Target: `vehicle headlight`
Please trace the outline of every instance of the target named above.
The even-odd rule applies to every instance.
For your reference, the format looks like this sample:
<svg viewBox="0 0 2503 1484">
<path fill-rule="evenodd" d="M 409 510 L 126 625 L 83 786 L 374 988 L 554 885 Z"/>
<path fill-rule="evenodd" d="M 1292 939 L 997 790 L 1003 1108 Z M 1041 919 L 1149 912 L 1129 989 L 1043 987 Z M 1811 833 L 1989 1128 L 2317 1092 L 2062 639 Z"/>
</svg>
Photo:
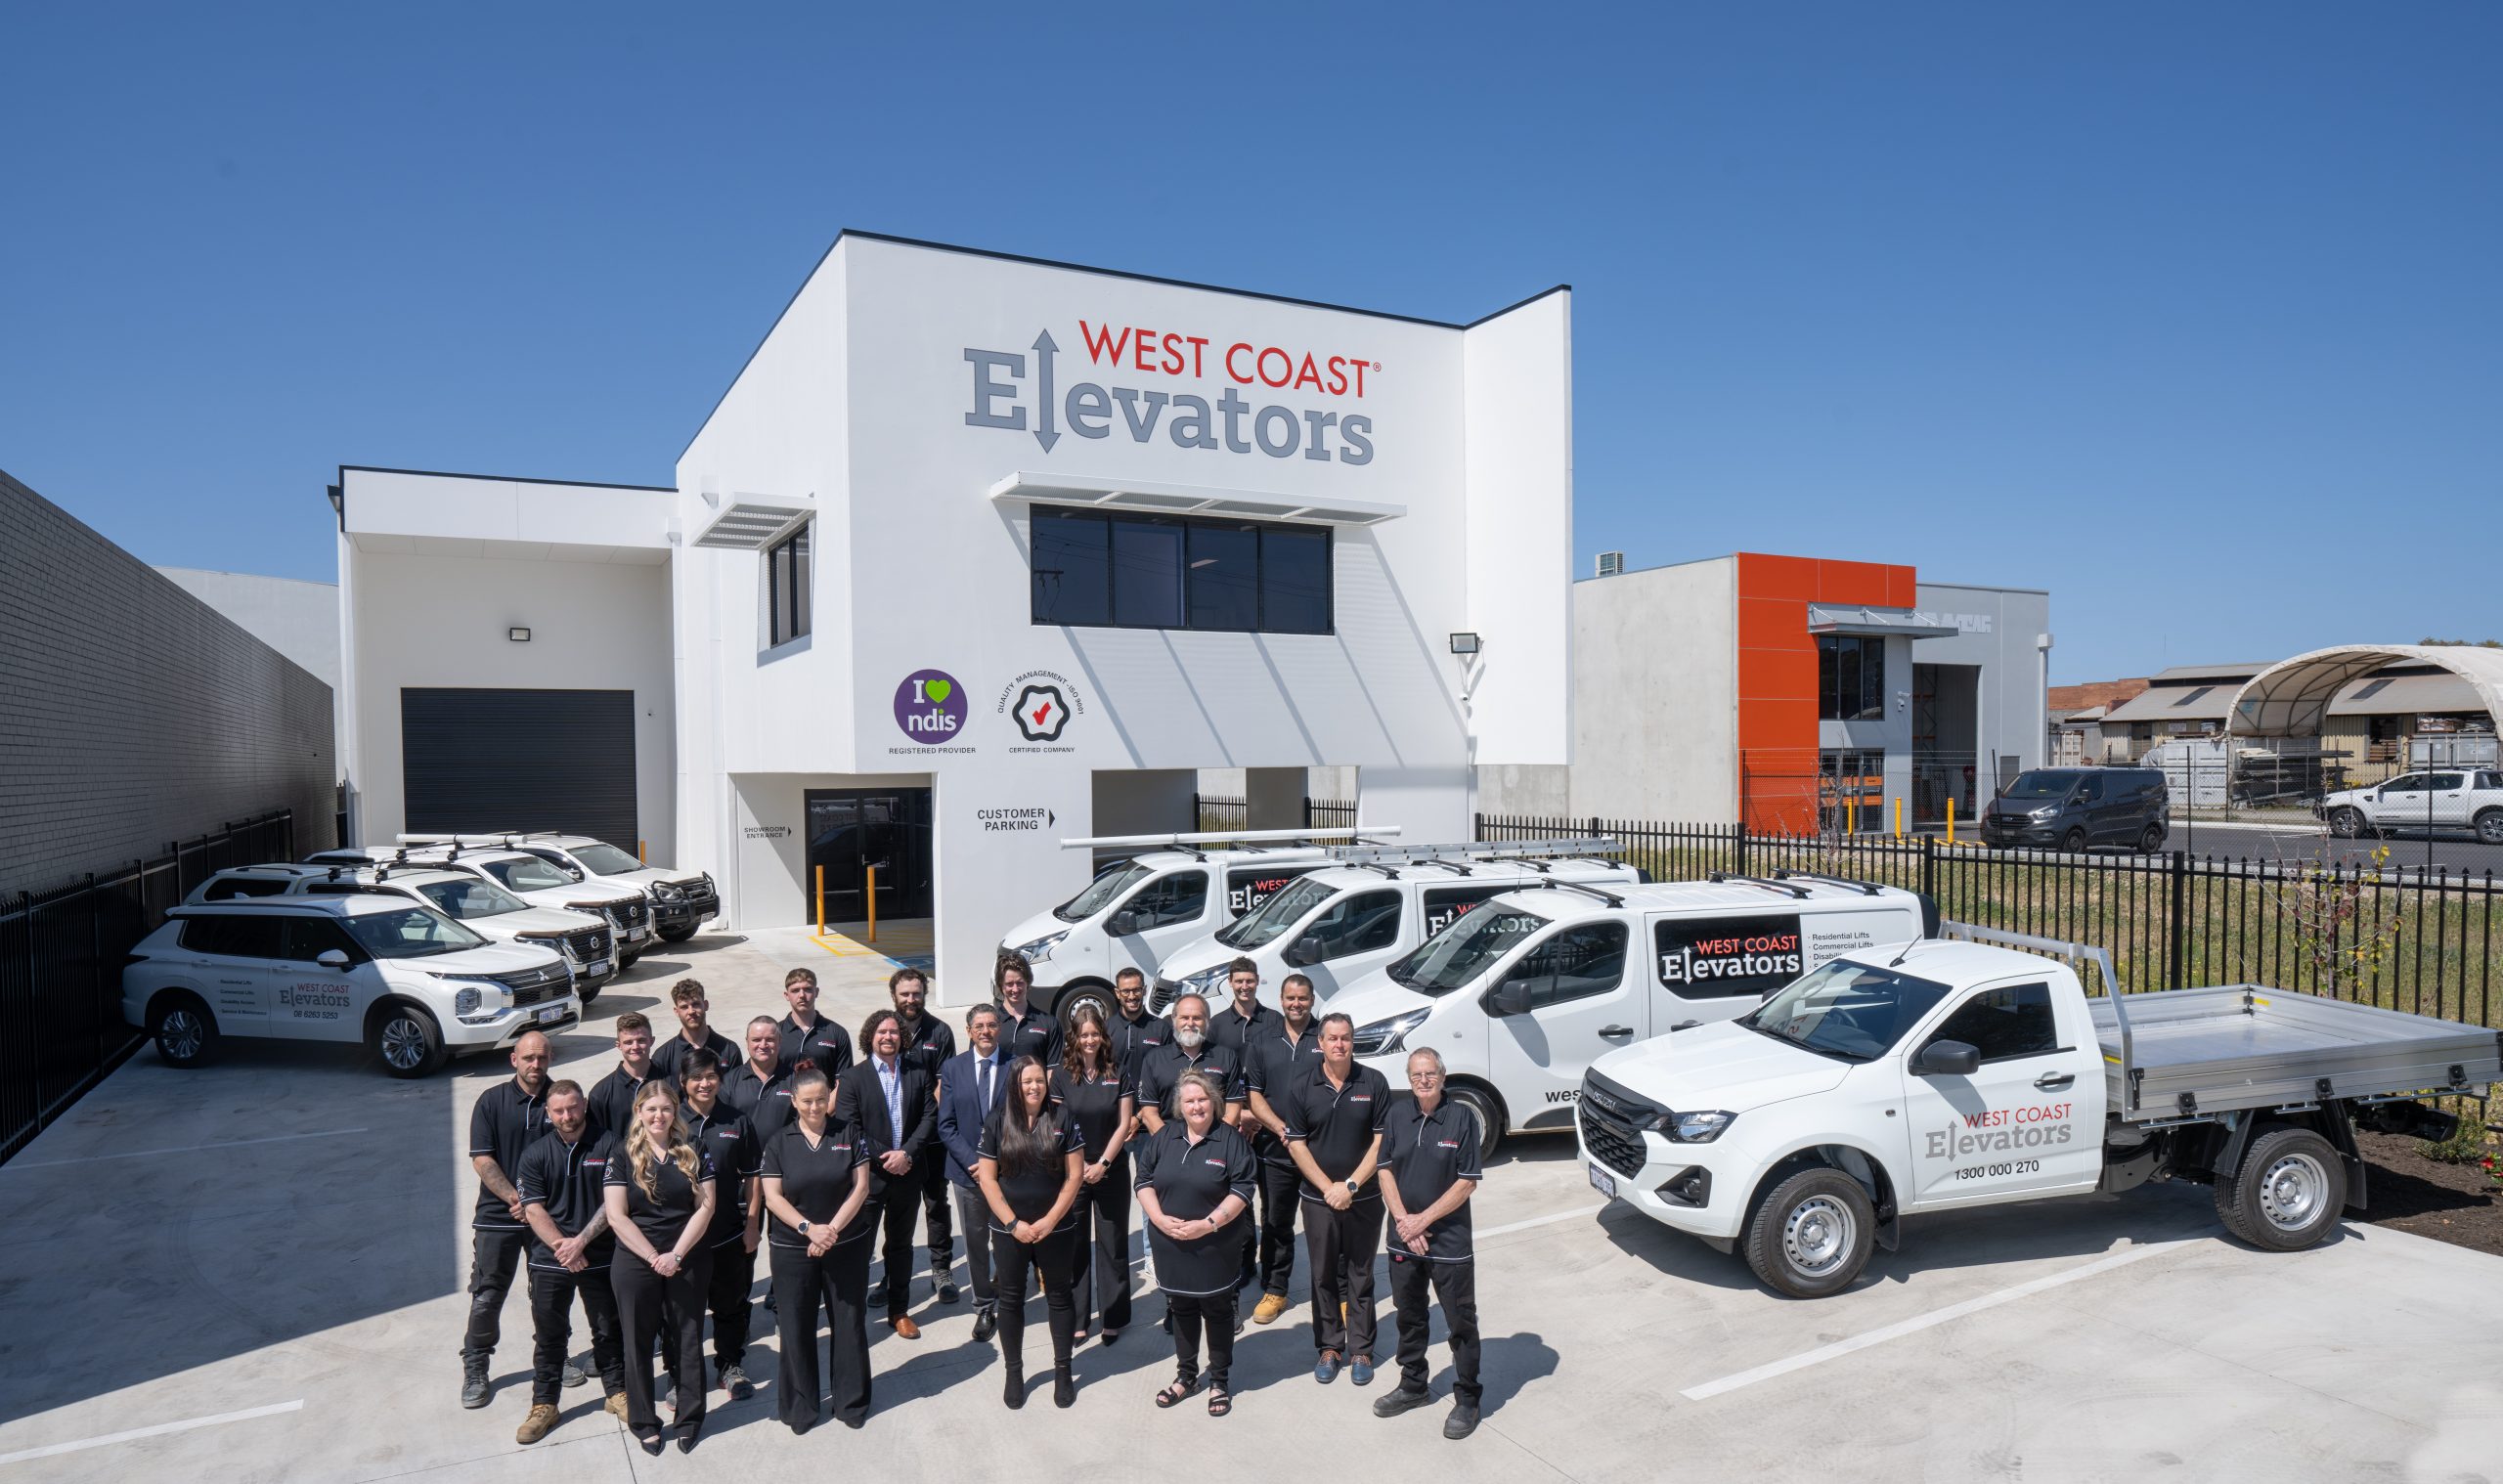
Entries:
<svg viewBox="0 0 2503 1484">
<path fill-rule="evenodd" d="M 1226 982 L 1230 976 L 1228 968 L 1224 965 L 1218 965 L 1185 977 L 1180 982 L 1188 992 L 1198 993 L 1205 997 L 1213 996 L 1228 988 Z"/>
<path fill-rule="evenodd" d="M 653 899 L 657 901 L 674 901 L 681 899 L 684 894 L 681 888 L 671 884 L 662 883 L 653 885 L 652 892 Z"/>
<path fill-rule="evenodd" d="M 1055 947 L 1067 938 L 1067 931 L 1063 930 L 1034 939 L 1017 947 L 1015 951 L 1032 963 L 1047 960 Z"/>
<path fill-rule="evenodd" d="M 2052 818 L 2057 812 L 2057 806 L 2044 806 L 2029 810 L 2029 817 L 2039 820 Z"/>
<path fill-rule="evenodd" d="M 1429 1016 L 1431 1008 L 1421 1008 L 1397 1016 L 1371 1023 L 1353 1031 L 1352 1049 L 1355 1055 L 1366 1056 L 1393 1052 L 1401 1049 L 1405 1036 L 1418 1028 Z"/>
<path fill-rule="evenodd" d="M 1649 1129 L 1679 1143 L 1707 1143 L 1717 1139 L 1735 1119 L 1735 1113 L 1724 1111 L 1700 1112 L 1664 1112 L 1651 1121 Z"/>
<path fill-rule="evenodd" d="M 463 987 L 456 992 L 454 1004 L 455 1014 L 462 1016 L 473 1014 L 479 1007 L 482 998 L 481 991 L 475 987 Z"/>
</svg>

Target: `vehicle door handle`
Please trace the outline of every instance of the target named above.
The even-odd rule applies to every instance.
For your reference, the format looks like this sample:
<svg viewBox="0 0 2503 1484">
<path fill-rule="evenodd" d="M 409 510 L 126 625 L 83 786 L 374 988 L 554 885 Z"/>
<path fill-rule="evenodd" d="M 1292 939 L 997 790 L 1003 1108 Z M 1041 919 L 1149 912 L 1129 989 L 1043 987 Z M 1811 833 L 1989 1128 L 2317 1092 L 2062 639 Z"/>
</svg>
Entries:
<svg viewBox="0 0 2503 1484">
<path fill-rule="evenodd" d="M 2056 1090 L 2068 1088 L 2075 1082 L 2074 1073 L 2064 1072 L 2046 1072 L 2036 1079 L 2033 1085 L 2042 1090 Z"/>
<path fill-rule="evenodd" d="M 1612 1038 L 1630 1036 L 1633 1032 L 1632 1027 L 1620 1026 L 1613 1026 L 1601 1028 L 1599 1032 L 1603 1037 Z"/>
</svg>

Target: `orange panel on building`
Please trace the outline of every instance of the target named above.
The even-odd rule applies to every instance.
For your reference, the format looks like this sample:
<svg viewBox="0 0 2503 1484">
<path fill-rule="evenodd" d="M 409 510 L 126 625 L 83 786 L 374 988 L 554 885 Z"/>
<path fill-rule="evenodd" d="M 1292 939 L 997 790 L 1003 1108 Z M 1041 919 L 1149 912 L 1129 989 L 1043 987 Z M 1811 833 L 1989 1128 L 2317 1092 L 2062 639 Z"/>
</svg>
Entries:
<svg viewBox="0 0 2503 1484">
<path fill-rule="evenodd" d="M 1810 602 L 1907 608 L 1916 603 L 1916 571 L 1910 566 L 1791 557 L 1739 551 L 1736 555 L 1737 737 L 1746 825 L 1752 830 L 1810 833 L 1817 828 L 1819 739 L 1817 644 L 1807 629 Z"/>
</svg>

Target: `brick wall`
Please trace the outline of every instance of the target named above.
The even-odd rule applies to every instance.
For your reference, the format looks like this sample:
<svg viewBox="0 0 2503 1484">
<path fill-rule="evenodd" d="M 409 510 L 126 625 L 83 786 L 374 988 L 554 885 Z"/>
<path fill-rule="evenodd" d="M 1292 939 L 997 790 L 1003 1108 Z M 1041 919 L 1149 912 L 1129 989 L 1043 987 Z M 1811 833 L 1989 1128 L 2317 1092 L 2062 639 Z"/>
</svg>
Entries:
<svg viewBox="0 0 2503 1484">
<path fill-rule="evenodd" d="M 327 685 L 26 487 L 0 471 L 0 893 L 42 889 L 162 851 L 169 842 L 273 809 L 293 808 L 297 849 L 305 852 L 334 844 L 333 701 Z"/>
</svg>

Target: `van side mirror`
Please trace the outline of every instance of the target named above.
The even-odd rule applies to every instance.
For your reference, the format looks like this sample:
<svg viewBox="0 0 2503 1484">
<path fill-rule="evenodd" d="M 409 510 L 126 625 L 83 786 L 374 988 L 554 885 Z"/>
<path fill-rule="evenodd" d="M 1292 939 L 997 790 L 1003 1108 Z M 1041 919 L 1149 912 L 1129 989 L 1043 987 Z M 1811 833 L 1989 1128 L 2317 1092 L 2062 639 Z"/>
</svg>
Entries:
<svg viewBox="0 0 2503 1484">
<path fill-rule="evenodd" d="M 1134 936 L 1143 928 L 1139 913 L 1133 910 L 1124 910 L 1114 914 L 1107 922 L 1107 932 L 1116 937 Z"/>
<path fill-rule="evenodd" d="M 1304 967 L 1320 962 L 1324 954 L 1325 946 L 1318 936 L 1308 935 L 1299 938 L 1281 955 L 1283 959 L 1290 967 Z"/>
<path fill-rule="evenodd" d="M 1488 999 L 1488 1007 L 1494 1015 L 1506 1017 L 1527 1014 L 1531 1009 L 1531 993 L 1528 984 L 1515 982 L 1506 983 L 1493 990 Z"/>
<path fill-rule="evenodd" d="M 345 971 L 352 965 L 349 956 L 343 949 L 331 948 L 318 954 L 315 961 L 318 966 L 335 972 Z"/>
<path fill-rule="evenodd" d="M 1912 1074 L 1924 1076 L 1970 1076 L 1978 1071 L 1981 1060 L 1977 1048 L 1969 1043 L 1951 1040 L 1938 1040 L 1925 1045 L 1914 1059 L 1911 1069 Z"/>
</svg>

